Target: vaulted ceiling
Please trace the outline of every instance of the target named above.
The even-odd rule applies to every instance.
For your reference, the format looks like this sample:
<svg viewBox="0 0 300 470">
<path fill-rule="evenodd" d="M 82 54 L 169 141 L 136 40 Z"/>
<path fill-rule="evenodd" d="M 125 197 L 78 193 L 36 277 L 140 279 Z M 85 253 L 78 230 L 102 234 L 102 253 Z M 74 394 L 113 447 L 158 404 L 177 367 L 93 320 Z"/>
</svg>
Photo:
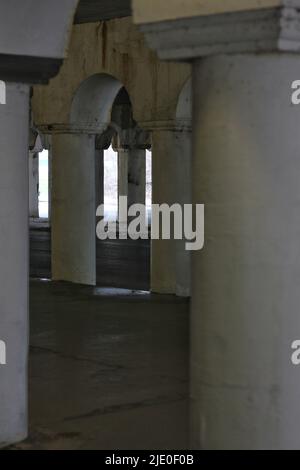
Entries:
<svg viewBox="0 0 300 470">
<path fill-rule="evenodd" d="M 79 4 L 75 18 L 75 23 L 86 23 L 123 17 L 131 15 L 131 0 L 80 0 Z"/>
</svg>

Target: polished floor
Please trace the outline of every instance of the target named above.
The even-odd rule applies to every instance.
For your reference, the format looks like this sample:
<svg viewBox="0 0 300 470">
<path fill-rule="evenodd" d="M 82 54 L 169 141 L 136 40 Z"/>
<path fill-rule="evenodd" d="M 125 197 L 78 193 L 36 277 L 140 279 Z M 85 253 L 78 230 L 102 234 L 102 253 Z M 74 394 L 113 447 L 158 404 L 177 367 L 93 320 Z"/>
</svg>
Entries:
<svg viewBox="0 0 300 470">
<path fill-rule="evenodd" d="M 150 449 L 186 449 L 188 429 L 188 302 L 171 296 L 157 296 L 142 292 L 93 288 L 62 283 L 32 281 L 30 287 L 31 336 L 30 341 L 30 438 L 14 448 L 21 449 Z"/>
</svg>

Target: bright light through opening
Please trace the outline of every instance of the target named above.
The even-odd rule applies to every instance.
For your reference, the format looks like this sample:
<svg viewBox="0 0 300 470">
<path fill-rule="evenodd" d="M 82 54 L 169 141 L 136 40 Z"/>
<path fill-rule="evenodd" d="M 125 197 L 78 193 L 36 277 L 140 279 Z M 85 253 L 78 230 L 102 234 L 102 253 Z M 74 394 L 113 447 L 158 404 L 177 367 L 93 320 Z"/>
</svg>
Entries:
<svg viewBox="0 0 300 470">
<path fill-rule="evenodd" d="M 149 221 L 151 220 L 151 216 L 152 196 L 152 152 L 148 150 L 146 152 L 146 207 Z"/>
<path fill-rule="evenodd" d="M 49 182 L 49 153 L 47 150 L 43 150 L 43 151 L 39 153 L 39 217 L 42 218 L 48 219 L 49 215 L 49 186 L 48 188 Z"/>
<path fill-rule="evenodd" d="M 113 150 L 112 145 L 110 148 L 104 151 L 104 205 L 105 217 L 111 220 L 117 220 L 118 212 L 118 153 Z"/>
</svg>

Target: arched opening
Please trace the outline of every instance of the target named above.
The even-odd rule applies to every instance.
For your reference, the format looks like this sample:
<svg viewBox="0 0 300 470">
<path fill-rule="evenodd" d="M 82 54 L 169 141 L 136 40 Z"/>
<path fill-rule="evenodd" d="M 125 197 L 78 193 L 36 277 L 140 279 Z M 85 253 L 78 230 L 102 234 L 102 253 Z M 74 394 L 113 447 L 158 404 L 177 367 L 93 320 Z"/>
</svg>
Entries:
<svg viewBox="0 0 300 470">
<path fill-rule="evenodd" d="M 103 171 L 97 172 L 104 179 L 98 178 L 96 184 L 104 187 L 95 192 L 103 194 L 104 209 L 107 219 L 115 221 L 117 228 L 117 237 L 104 240 L 97 240 L 96 256 L 97 260 L 97 285 L 105 287 L 112 287 L 136 290 L 150 290 L 150 240 L 142 240 L 120 239 L 120 216 L 119 197 L 127 196 L 128 207 L 136 203 L 146 204 L 146 143 L 141 140 L 142 133 L 134 119 L 130 98 L 125 88 L 121 87 L 112 103 L 109 113 L 109 120 L 103 126 L 103 132 L 98 135 L 96 141 L 96 158 L 99 158 L 100 151 L 103 161 Z"/>
<path fill-rule="evenodd" d="M 70 123 L 76 127 L 100 134 L 106 129 L 110 122 L 110 115 L 113 104 L 119 92 L 123 86 L 121 82 L 112 76 L 107 74 L 95 74 L 84 81 L 79 87 L 74 97 L 71 108 Z"/>
<path fill-rule="evenodd" d="M 32 222 L 39 223 L 48 222 L 50 214 L 50 165 L 49 148 L 45 144 L 41 135 L 36 131 L 31 131 L 31 144 L 29 148 L 29 216 Z"/>
<path fill-rule="evenodd" d="M 115 78 L 106 74 L 97 74 L 84 81 L 78 89 L 73 99 L 70 118 L 71 128 L 95 135 L 96 201 L 96 207 L 104 205 L 105 217 L 116 222 L 116 235 L 103 240 L 96 239 L 96 282 L 97 286 L 123 288 L 134 290 L 150 290 L 150 240 L 132 240 L 129 236 L 125 239 L 120 236 L 120 208 L 118 204 L 120 196 L 127 197 L 128 207 L 137 203 L 146 205 L 146 194 L 148 194 L 148 210 L 150 214 L 151 180 L 151 166 L 148 165 L 148 175 L 146 184 L 146 154 L 148 150 L 148 163 L 150 146 L 148 134 L 141 129 L 134 119 L 131 101 L 128 93 L 124 86 Z"/>
<path fill-rule="evenodd" d="M 111 144 L 108 149 L 104 150 L 104 179 L 103 183 L 104 197 L 104 213 L 106 219 L 112 221 L 116 221 L 118 217 L 118 173 L 119 175 L 118 166 L 118 153 L 114 149 Z"/>
<path fill-rule="evenodd" d="M 50 220 L 51 198 L 51 156 L 49 139 L 38 133 L 35 129 L 31 129 L 29 152 L 29 209 L 30 243 L 30 277 L 47 279 L 51 279 L 51 241 Z"/>
<path fill-rule="evenodd" d="M 49 150 L 44 149 L 39 153 L 38 160 L 38 175 L 39 181 L 38 186 L 39 190 L 38 199 L 38 214 L 40 219 L 45 220 L 49 220 Z"/>
</svg>

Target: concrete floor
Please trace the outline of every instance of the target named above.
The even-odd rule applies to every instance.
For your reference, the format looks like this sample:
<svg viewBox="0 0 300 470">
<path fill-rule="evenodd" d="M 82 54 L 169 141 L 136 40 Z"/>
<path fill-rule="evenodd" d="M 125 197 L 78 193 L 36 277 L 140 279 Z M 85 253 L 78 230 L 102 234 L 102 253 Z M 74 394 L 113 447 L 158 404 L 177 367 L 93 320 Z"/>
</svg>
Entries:
<svg viewBox="0 0 300 470">
<path fill-rule="evenodd" d="M 130 289 L 135 288 L 145 290 L 150 290 L 150 240 L 101 240 L 96 239 L 96 271 L 97 285 L 102 286 L 110 286 L 119 287 Z M 41 223 L 31 227 L 30 234 L 30 277 L 51 279 L 51 235 L 50 228 Z"/>
<path fill-rule="evenodd" d="M 171 296 L 156 296 L 139 292 L 114 291 L 107 289 L 98 289 L 62 283 L 31 281 L 30 392 L 30 436 L 27 441 L 14 447 L 18 449 L 150 449 L 187 449 L 188 381 L 188 303 Z"/>
</svg>

